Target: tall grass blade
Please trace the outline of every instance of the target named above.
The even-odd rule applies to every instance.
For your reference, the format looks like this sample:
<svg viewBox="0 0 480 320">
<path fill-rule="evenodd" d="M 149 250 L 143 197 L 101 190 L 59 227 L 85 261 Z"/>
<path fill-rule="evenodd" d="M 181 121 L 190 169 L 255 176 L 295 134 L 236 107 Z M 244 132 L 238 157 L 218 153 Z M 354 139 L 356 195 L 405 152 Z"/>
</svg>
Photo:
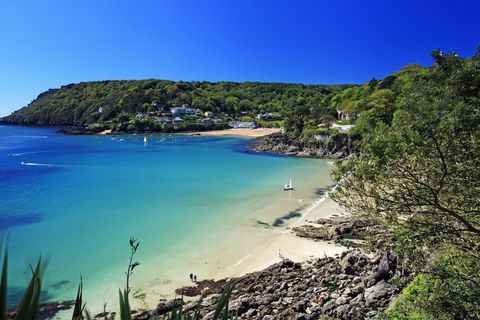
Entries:
<svg viewBox="0 0 480 320">
<path fill-rule="evenodd" d="M 6 319 L 7 305 L 7 284 L 8 262 L 8 248 L 6 243 L 5 246 L 5 252 L 3 256 L 3 265 L 1 269 L 0 288 L 0 319 Z M 2 257 L 3 245 L 2 241 L 0 241 L 0 258 Z"/>
<path fill-rule="evenodd" d="M 130 309 L 128 293 L 126 289 L 125 289 L 123 293 L 123 295 L 120 289 L 119 291 L 120 309 L 120 319 L 123 320 L 132 320 L 131 309 Z"/>
<path fill-rule="evenodd" d="M 81 278 L 79 286 L 77 292 L 74 309 L 72 317 L 72 320 L 82 320 L 83 318 L 83 313 L 85 305 L 83 303 L 83 282 L 82 278 Z"/>
<path fill-rule="evenodd" d="M 41 283 L 40 276 L 42 269 L 41 260 L 40 258 L 35 269 L 32 269 L 32 277 L 27 288 L 20 304 L 18 307 L 16 316 L 14 320 L 34 320 L 38 311 L 38 306 L 40 297 L 41 287 Z"/>
<path fill-rule="evenodd" d="M 123 296 L 121 291 L 119 288 L 119 300 L 120 316 L 122 320 L 123 318 L 123 314 L 125 313 L 124 306 Z"/>
<path fill-rule="evenodd" d="M 226 311 L 224 315 L 224 317 L 227 312 L 228 314 L 228 305 L 231 294 L 234 288 L 234 284 L 227 284 L 218 302 L 217 307 L 214 314 L 212 319 L 214 320 L 218 320 L 222 314 L 222 311 Z M 225 319 L 227 319 L 226 318 L 222 318 Z"/>
<path fill-rule="evenodd" d="M 86 309 L 84 313 L 85 315 L 84 319 L 83 317 L 82 319 L 88 320 L 92 320 L 93 319 L 90 314 Z"/>
<path fill-rule="evenodd" d="M 201 296 L 197 304 L 197 307 L 195 311 L 193 319 L 196 320 L 200 319 L 201 303 L 202 305 L 203 300 L 203 296 Z"/>
</svg>

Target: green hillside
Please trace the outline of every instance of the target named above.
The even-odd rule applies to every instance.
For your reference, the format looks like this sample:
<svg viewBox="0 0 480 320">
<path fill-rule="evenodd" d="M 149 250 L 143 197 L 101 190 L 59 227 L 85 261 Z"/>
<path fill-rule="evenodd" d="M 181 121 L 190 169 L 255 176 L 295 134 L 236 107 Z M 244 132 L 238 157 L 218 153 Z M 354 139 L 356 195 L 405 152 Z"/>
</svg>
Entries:
<svg viewBox="0 0 480 320">
<path fill-rule="evenodd" d="M 127 132 L 150 131 L 179 131 L 217 129 L 224 128 L 229 120 L 255 121 L 258 126 L 271 127 L 285 127 L 287 134 L 309 140 L 316 134 L 325 133 L 332 123 L 349 124 L 356 124 L 353 134 L 357 134 L 379 121 L 390 123 L 397 107 L 405 98 L 405 94 L 413 85 L 415 79 L 427 75 L 428 69 L 418 65 L 409 65 L 382 80 L 373 79 L 362 85 L 312 85 L 277 83 L 237 82 L 178 82 L 151 79 L 145 80 L 84 82 L 63 86 L 58 89 L 51 89 L 41 94 L 27 106 L 2 119 L 3 123 L 24 125 L 84 127 L 98 131 L 108 129 Z M 169 110 L 181 106 L 186 106 L 196 110 L 195 114 L 184 117 L 183 122 L 174 124 L 160 121 L 159 117 L 174 117 Z M 208 110 L 209 117 L 221 119 L 221 124 L 201 122 Z"/>
<path fill-rule="evenodd" d="M 110 126 L 114 129 L 121 129 L 115 127 L 130 122 L 139 113 L 150 115 L 159 115 L 170 112 L 170 108 L 187 105 L 200 111 L 211 111 L 215 116 L 235 118 L 248 116 L 252 117 L 261 113 L 276 113 L 275 119 L 282 119 L 300 104 L 324 108 L 320 102 L 340 91 L 347 86 L 330 86 L 274 83 L 196 82 L 177 82 L 151 79 L 149 80 L 115 81 L 87 82 L 67 85 L 57 89 L 51 89 L 41 94 L 27 106 L 4 118 L 3 122 L 28 125 L 69 126 L 87 126 L 95 124 L 102 124 Z M 322 113 L 333 112 L 330 110 L 321 110 Z"/>
</svg>

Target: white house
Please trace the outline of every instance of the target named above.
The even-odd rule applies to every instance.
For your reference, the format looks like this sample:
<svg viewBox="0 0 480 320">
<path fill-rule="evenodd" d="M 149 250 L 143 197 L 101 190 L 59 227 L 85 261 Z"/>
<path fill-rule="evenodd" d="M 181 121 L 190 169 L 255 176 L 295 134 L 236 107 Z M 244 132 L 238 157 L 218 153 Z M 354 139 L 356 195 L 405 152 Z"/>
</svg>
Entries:
<svg viewBox="0 0 480 320">
<path fill-rule="evenodd" d="M 331 127 L 334 129 L 338 129 L 338 130 L 346 132 L 350 130 L 356 126 L 354 125 L 342 125 L 334 123 L 333 123 Z"/>
<path fill-rule="evenodd" d="M 186 106 L 185 104 L 180 107 L 171 108 L 170 111 L 171 109 L 172 114 L 195 114 L 196 112 L 196 110 L 192 108 L 189 108 L 187 104 Z"/>
<path fill-rule="evenodd" d="M 245 122 L 232 120 L 228 122 L 228 125 L 233 128 L 245 128 L 252 129 L 256 128 L 256 126 L 255 122 Z"/>
<path fill-rule="evenodd" d="M 173 119 L 173 123 L 177 124 L 182 123 L 183 123 L 183 119 L 180 117 L 176 117 Z"/>
<path fill-rule="evenodd" d="M 156 119 L 160 122 L 166 123 L 170 123 L 171 121 L 172 120 L 168 117 L 156 117 Z"/>
<path fill-rule="evenodd" d="M 204 116 L 208 118 L 211 118 L 213 116 L 213 112 L 209 111 L 205 111 L 207 112 L 204 112 Z"/>
</svg>

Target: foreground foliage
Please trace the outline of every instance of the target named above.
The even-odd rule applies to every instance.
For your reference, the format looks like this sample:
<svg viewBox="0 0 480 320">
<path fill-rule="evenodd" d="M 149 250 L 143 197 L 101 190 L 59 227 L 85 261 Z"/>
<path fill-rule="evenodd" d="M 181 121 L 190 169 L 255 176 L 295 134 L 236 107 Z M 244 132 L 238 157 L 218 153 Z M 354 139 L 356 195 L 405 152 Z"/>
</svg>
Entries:
<svg viewBox="0 0 480 320">
<path fill-rule="evenodd" d="M 40 299 L 42 284 L 41 278 L 46 268 L 46 264 L 42 264 L 40 258 L 37 265 L 31 269 L 32 273 L 31 279 L 26 289 L 20 304 L 17 306 L 14 320 L 36 320 L 40 305 Z M 133 273 L 133 269 L 140 264 L 137 262 L 133 262 L 133 258 L 138 249 L 139 243 L 136 239 L 130 237 L 131 254 L 128 269 L 126 273 L 126 287 L 123 291 L 119 289 L 119 316 L 120 320 L 132 320 L 132 312 L 130 306 L 129 294 L 131 290 L 130 281 L 130 277 Z M 2 261 L 0 272 L 0 320 L 7 319 L 7 298 L 8 256 L 8 247 L 0 241 L 0 261 Z M 236 319 L 236 317 L 231 315 L 228 309 L 230 297 L 234 288 L 234 283 L 226 284 L 225 290 L 220 297 L 215 311 L 211 319 L 218 320 Z M 72 315 L 72 320 L 89 320 L 93 319 L 86 307 L 86 303 L 83 298 L 83 282 L 81 278 L 77 292 Z M 174 308 L 170 314 L 161 318 L 165 320 L 196 320 L 200 319 L 200 311 L 202 299 L 199 299 L 196 311 L 187 310 L 183 309 L 183 303 L 178 308 Z M 114 320 L 116 316 L 107 312 L 105 303 L 103 320 Z"/>
<path fill-rule="evenodd" d="M 404 255 L 405 263 L 412 271 L 426 273 L 405 292 L 403 299 L 411 299 L 411 291 L 421 285 L 426 289 L 415 297 L 414 311 L 405 313 L 413 318 L 420 314 L 449 318 L 476 319 L 480 314 L 480 306 L 474 302 L 480 299 L 480 214 L 480 108 L 480 52 L 469 58 L 462 58 L 454 53 L 446 54 L 437 51 L 433 53 L 435 65 L 426 72 L 415 77 L 411 87 L 406 91 L 402 102 L 393 107 L 395 111 L 391 123 L 380 121 L 363 132 L 361 141 L 357 144 L 361 155 L 342 163 L 335 174 L 340 186 L 333 197 L 352 212 L 365 219 L 374 220 L 386 229 L 382 237 L 377 237 L 374 246 L 391 247 Z M 398 303 L 397 309 L 407 308 L 409 303 Z"/>
</svg>

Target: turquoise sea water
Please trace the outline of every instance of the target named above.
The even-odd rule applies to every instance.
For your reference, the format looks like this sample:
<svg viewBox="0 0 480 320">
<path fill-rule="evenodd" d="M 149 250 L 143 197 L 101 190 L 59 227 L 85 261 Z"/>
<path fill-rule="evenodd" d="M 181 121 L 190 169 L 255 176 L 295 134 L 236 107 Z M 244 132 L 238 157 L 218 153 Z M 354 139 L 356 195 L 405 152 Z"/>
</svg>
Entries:
<svg viewBox="0 0 480 320">
<path fill-rule="evenodd" d="M 329 184 L 328 169 L 325 161 L 295 158 L 248 152 L 249 139 L 226 137 L 207 137 L 180 135 L 148 135 L 148 144 L 143 144 L 144 135 L 98 136 L 67 136 L 57 133 L 55 129 L 0 126 L 0 233 L 9 236 L 10 260 L 10 302 L 16 302 L 29 276 L 28 264 L 36 261 L 39 256 L 49 259 L 45 280 L 45 300 L 73 299 L 79 279 L 82 273 L 90 305 L 103 304 L 103 299 L 111 300 L 122 285 L 129 253 L 128 240 L 131 235 L 141 240 L 138 258 L 141 264 L 134 276 L 138 286 L 176 284 L 177 279 L 188 279 L 188 270 L 200 263 L 205 264 L 217 258 L 209 256 L 211 250 L 229 250 L 229 256 L 235 258 L 238 244 L 238 259 L 250 245 L 238 230 L 247 229 L 255 230 L 256 220 L 272 224 L 276 218 L 298 207 L 300 198 L 313 198 L 315 187 Z M 287 176 L 293 178 L 297 189 L 294 194 L 281 190 Z M 218 263 L 229 264 L 228 260 L 218 257 Z"/>
</svg>

